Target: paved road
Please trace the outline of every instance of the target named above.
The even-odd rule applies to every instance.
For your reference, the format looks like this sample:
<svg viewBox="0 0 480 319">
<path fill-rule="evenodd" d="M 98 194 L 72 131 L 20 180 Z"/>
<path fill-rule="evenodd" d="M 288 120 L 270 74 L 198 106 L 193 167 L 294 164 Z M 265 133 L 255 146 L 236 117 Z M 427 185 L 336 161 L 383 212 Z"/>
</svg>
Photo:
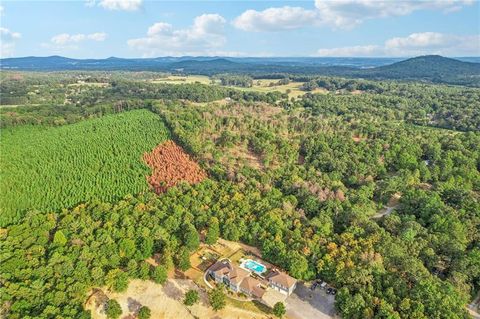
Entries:
<svg viewBox="0 0 480 319">
<path fill-rule="evenodd" d="M 312 291 L 302 283 L 298 283 L 297 287 L 293 294 L 287 298 L 286 302 L 287 316 L 292 319 L 327 319 L 338 318 L 335 316 L 334 301 L 334 296 L 328 295 L 326 294 L 325 290 L 318 288 Z"/>
</svg>

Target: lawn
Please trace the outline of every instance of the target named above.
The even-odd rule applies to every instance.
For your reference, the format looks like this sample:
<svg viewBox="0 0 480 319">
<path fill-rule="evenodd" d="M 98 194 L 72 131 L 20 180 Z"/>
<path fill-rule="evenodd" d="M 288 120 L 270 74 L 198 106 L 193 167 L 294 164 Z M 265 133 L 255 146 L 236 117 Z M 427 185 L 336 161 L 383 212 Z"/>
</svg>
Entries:
<svg viewBox="0 0 480 319">
<path fill-rule="evenodd" d="M 143 162 L 142 156 L 170 136 L 160 117 L 146 110 L 136 110 L 129 112 L 106 116 L 59 127 L 33 126 L 25 126 L 3 129 L 0 139 L 2 150 L 0 156 L 0 190 L 2 194 L 0 198 L 0 227 L 17 221 L 26 211 L 34 209 L 49 212 L 73 206 L 81 202 L 96 199 L 103 201 L 115 201 L 129 194 L 136 194 L 149 189 L 146 177 L 151 171 Z"/>
</svg>

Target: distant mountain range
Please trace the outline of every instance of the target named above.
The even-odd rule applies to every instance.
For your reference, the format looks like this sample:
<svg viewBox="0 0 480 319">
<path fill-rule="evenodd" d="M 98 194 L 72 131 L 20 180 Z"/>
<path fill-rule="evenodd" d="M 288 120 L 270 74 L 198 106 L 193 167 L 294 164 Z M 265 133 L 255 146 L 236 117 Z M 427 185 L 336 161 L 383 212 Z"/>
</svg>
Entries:
<svg viewBox="0 0 480 319">
<path fill-rule="evenodd" d="M 298 58 L 235 58 L 213 57 L 177 57 L 137 58 L 131 59 L 111 57 L 106 59 L 73 59 L 59 56 L 10 58 L 0 59 L 0 69 L 5 70 L 44 71 L 85 70 L 101 70 L 158 71 L 210 75 L 220 73 L 240 73 L 258 76 L 284 73 L 314 75 L 313 74 L 375 79 L 421 80 L 434 82 L 480 86 L 480 57 L 463 58 L 455 59 L 432 55 L 407 59 L 395 58 L 316 58 L 312 57 Z"/>
</svg>

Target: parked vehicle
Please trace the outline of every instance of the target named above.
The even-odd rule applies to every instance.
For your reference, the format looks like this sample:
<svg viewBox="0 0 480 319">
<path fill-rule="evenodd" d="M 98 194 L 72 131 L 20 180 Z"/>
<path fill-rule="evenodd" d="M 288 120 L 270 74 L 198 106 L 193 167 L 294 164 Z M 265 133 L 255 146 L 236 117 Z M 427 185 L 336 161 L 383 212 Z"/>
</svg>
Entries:
<svg viewBox="0 0 480 319">
<path fill-rule="evenodd" d="M 328 288 L 326 292 L 328 293 L 326 294 L 336 295 L 336 289 L 335 289 L 331 287 L 329 288 Z"/>
<path fill-rule="evenodd" d="M 326 282 L 322 282 L 320 285 L 320 286 L 322 289 L 326 289 L 327 285 L 327 283 Z"/>
</svg>

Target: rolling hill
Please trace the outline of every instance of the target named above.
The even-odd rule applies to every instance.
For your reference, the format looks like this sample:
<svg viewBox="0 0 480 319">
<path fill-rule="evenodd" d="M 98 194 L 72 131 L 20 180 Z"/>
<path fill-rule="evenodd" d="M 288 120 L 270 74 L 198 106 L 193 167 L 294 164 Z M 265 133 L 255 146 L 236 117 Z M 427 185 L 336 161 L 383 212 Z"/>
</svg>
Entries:
<svg viewBox="0 0 480 319">
<path fill-rule="evenodd" d="M 291 74 L 321 75 L 378 79 L 415 80 L 475 86 L 480 86 L 480 63 L 468 62 L 435 55 L 428 55 L 402 60 L 389 58 L 247 58 L 193 57 L 168 57 L 129 59 L 112 57 L 105 59 L 72 59 L 58 56 L 10 58 L 0 60 L 0 69 L 5 70 L 50 71 L 73 70 L 119 70 L 142 71 L 159 71 L 179 73 L 211 75 L 221 73 L 241 73 L 259 77 L 278 73 Z M 467 61 L 479 61 L 475 58 L 468 58 Z"/>
<path fill-rule="evenodd" d="M 480 63 L 465 62 L 436 55 L 429 55 L 417 57 L 394 63 L 390 65 L 382 66 L 373 69 L 361 71 L 366 75 L 373 78 L 425 80 L 435 82 L 452 83 L 461 84 L 470 80 L 480 80 Z"/>
</svg>

